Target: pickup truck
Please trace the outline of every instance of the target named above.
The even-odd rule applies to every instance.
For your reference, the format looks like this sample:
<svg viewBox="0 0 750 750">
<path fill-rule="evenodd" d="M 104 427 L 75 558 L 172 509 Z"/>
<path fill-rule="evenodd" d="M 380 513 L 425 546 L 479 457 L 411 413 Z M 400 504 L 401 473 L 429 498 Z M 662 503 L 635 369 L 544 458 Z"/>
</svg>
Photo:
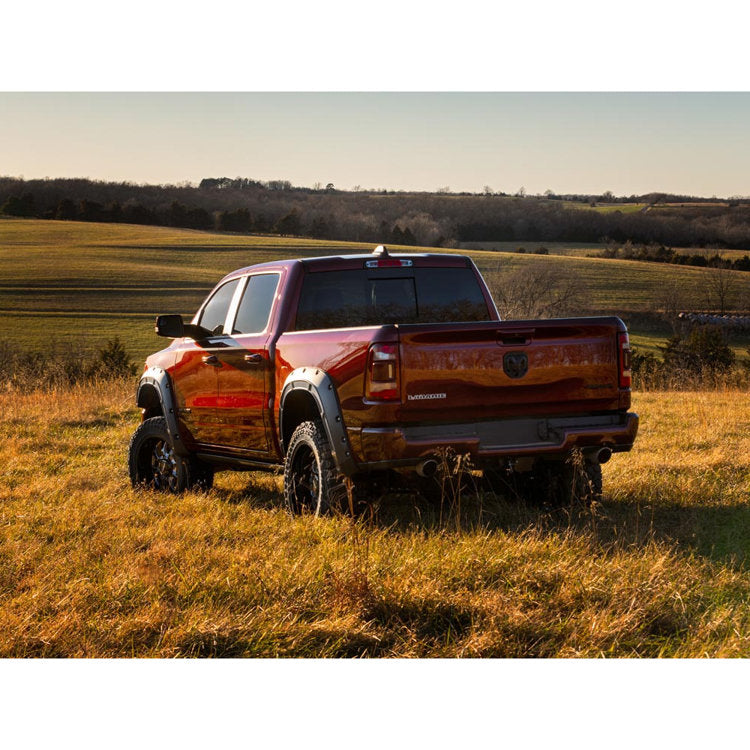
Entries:
<svg viewBox="0 0 750 750">
<path fill-rule="evenodd" d="M 290 511 L 322 513 L 356 492 L 366 498 L 375 478 L 388 475 L 430 483 L 436 475 L 446 451 L 469 456 L 478 473 L 510 479 L 526 498 L 567 502 L 575 491 L 596 499 L 601 492 L 601 466 L 613 453 L 632 449 L 639 417 L 631 411 L 630 351 L 627 330 L 618 317 L 501 321 L 489 290 L 471 259 L 457 254 L 391 254 L 381 245 L 370 255 L 344 255 L 269 262 L 240 269 L 223 277 L 188 324 L 178 315 L 158 315 L 155 333 L 173 339 L 171 345 L 147 358 L 135 397 L 143 419 L 130 441 L 128 463 L 132 485 L 173 492 L 210 487 L 216 470 L 284 470 L 284 501 Z"/>
</svg>

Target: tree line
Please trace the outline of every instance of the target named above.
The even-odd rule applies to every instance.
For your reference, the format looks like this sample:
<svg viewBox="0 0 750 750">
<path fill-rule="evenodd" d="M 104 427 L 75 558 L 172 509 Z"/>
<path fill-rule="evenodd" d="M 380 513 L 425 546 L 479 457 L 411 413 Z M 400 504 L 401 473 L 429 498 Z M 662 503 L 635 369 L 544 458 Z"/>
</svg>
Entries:
<svg viewBox="0 0 750 750">
<path fill-rule="evenodd" d="M 440 192 L 428 193 L 336 189 L 331 183 L 303 189 L 283 180 L 263 182 L 246 178 L 204 178 L 199 185 L 144 185 L 76 179 L 27 180 L 2 176 L 0 180 L 0 211 L 5 215 L 67 220 L 125 222 L 244 233 L 272 233 L 324 239 L 391 243 L 408 245 L 449 246 L 464 242 L 535 241 L 635 243 L 645 246 L 750 248 L 750 201 L 737 199 L 723 203 L 685 196 L 690 205 L 675 207 L 662 202 L 676 197 L 659 194 L 628 197 L 627 202 L 652 201 L 653 210 L 636 212 L 586 210 L 565 205 L 568 200 L 595 201 L 606 198 L 614 206 L 627 199 L 612 196 L 561 196 L 550 193 L 538 196 L 496 194 L 488 189 L 482 194 Z"/>
<path fill-rule="evenodd" d="M 673 248 L 662 245 L 635 245 L 629 241 L 621 245 L 612 242 L 601 252 L 600 257 L 661 263 L 743 271 L 750 271 L 750 256 L 746 254 L 742 257 L 733 260 L 716 253 L 709 255 L 696 253 L 690 254 L 676 252 Z"/>
</svg>

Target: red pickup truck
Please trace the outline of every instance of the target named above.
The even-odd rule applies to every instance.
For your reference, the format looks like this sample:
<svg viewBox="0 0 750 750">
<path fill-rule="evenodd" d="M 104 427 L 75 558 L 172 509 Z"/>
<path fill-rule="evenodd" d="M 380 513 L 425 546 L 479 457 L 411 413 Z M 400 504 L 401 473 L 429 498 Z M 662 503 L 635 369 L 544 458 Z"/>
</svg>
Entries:
<svg viewBox="0 0 750 750">
<path fill-rule="evenodd" d="M 175 339 L 169 347 L 148 357 L 136 394 L 143 420 L 129 443 L 129 470 L 132 483 L 175 492 L 194 486 L 210 487 L 216 469 L 251 470 L 284 468 L 284 497 L 290 511 L 323 512 L 356 489 L 365 493 L 374 477 L 415 475 L 426 481 L 436 473 L 443 448 L 471 455 L 474 466 L 488 475 L 510 477 L 529 496 L 565 501 L 576 486 L 570 457 L 575 453 L 583 467 L 590 497 L 601 493 L 601 465 L 615 452 L 631 450 L 639 418 L 628 411 L 631 401 L 630 350 L 626 328 L 618 317 L 501 321 L 488 289 L 471 258 L 455 254 L 390 254 L 381 246 L 371 255 L 318 257 L 265 263 L 237 270 L 222 279 L 188 324 L 178 314 L 157 317 L 156 333 Z"/>
</svg>

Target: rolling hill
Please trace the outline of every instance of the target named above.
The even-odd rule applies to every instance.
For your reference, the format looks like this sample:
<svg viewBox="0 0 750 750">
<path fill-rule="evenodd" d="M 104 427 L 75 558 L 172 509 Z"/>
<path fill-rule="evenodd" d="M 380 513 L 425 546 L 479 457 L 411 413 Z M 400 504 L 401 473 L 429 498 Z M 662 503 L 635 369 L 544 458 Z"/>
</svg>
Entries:
<svg viewBox="0 0 750 750">
<path fill-rule="evenodd" d="M 81 351 L 93 351 L 117 334 L 136 361 L 162 346 L 152 326 L 155 315 L 169 311 L 192 315 L 206 294 L 225 273 L 239 267 L 280 258 L 371 251 L 370 243 L 338 242 L 274 236 L 243 235 L 136 225 L 0 218 L 0 338 L 32 351 L 50 347 L 73 347 Z M 669 328 L 650 315 L 664 287 L 676 284 L 696 309 L 704 306 L 701 294 L 707 269 L 581 256 L 595 246 L 577 247 L 551 243 L 566 255 L 513 254 L 471 249 L 439 252 L 464 252 L 472 257 L 494 290 L 515 270 L 536 263 L 578 279 L 586 293 L 580 301 L 580 312 L 595 314 L 618 314 L 629 323 L 635 344 L 653 350 L 669 333 Z M 738 299 L 750 299 L 750 274 L 734 272 Z M 748 346 L 744 338 L 733 342 L 739 354 Z M 401 247 L 406 252 L 431 250 L 427 248 Z"/>
</svg>

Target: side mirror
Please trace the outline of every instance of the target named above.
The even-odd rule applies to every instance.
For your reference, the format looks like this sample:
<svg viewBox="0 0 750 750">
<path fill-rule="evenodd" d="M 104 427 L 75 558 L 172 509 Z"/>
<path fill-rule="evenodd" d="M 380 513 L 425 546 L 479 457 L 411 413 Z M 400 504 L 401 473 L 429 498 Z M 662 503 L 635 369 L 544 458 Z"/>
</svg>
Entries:
<svg viewBox="0 0 750 750">
<path fill-rule="evenodd" d="M 181 315 L 170 314 L 168 315 L 160 315 L 156 317 L 155 332 L 157 335 L 169 338 L 176 338 L 189 337 L 199 341 L 203 340 L 211 336 L 212 332 L 198 325 L 188 323 L 184 323 Z"/>
<path fill-rule="evenodd" d="M 160 315 L 156 317 L 155 333 L 160 336 L 171 338 L 182 338 L 185 334 L 185 327 L 181 315 L 169 314 L 171 315 Z"/>
</svg>

